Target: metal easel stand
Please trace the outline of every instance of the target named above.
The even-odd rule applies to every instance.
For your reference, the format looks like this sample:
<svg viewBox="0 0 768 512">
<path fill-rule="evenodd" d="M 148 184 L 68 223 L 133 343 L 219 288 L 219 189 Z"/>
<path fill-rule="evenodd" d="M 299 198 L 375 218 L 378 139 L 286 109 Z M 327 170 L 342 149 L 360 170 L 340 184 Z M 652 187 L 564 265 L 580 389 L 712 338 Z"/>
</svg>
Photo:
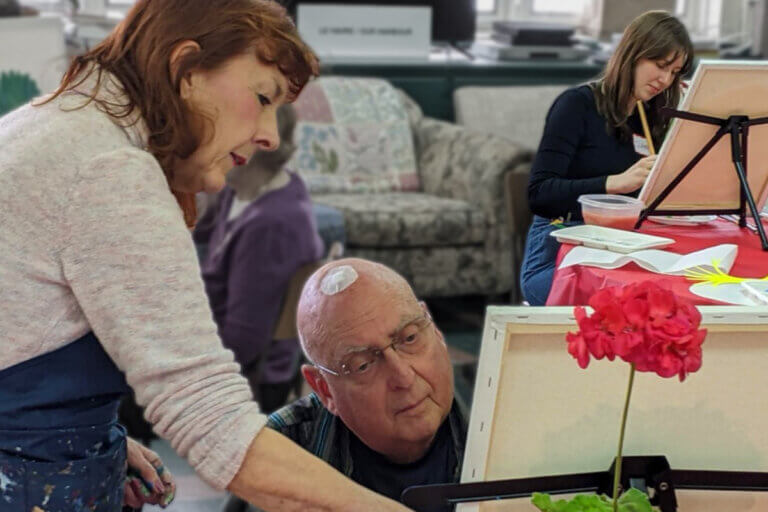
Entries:
<svg viewBox="0 0 768 512">
<path fill-rule="evenodd" d="M 643 210 L 636 223 L 635 229 L 639 228 L 648 217 L 653 214 L 666 215 L 713 214 L 739 214 L 739 227 L 746 228 L 746 209 L 748 205 L 753 217 L 763 250 L 768 252 L 768 241 L 752 194 L 747 181 L 747 145 L 750 126 L 768 124 L 768 117 L 751 119 L 747 116 L 734 115 L 724 119 L 705 115 L 665 108 L 662 112 L 666 117 L 675 117 L 696 122 L 718 126 L 718 130 L 704 146 L 648 207 Z M 671 192 L 692 170 L 698 163 L 715 145 L 726 134 L 730 135 L 732 161 L 740 183 L 740 204 L 738 209 L 704 209 L 682 210 L 666 210 L 657 208 L 661 203 Z"/>
<path fill-rule="evenodd" d="M 408 507 L 418 512 L 437 512 L 455 504 L 523 498 L 537 492 L 553 494 L 563 494 L 593 492 L 611 496 L 614 474 L 615 460 L 608 471 L 459 484 L 441 484 L 410 487 L 403 492 L 402 501 Z M 768 492 L 768 473 L 753 472 L 683 470 L 672 470 L 665 456 L 623 456 L 621 484 L 623 489 L 633 487 L 649 494 L 652 504 L 660 508 L 661 512 L 677 512 L 675 489 Z"/>
</svg>

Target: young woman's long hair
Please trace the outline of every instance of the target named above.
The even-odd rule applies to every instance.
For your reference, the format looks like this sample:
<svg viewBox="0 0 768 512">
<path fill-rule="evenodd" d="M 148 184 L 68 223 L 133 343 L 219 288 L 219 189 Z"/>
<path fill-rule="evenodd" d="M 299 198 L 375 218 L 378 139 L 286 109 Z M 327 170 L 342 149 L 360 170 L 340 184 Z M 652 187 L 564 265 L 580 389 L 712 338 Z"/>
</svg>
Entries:
<svg viewBox="0 0 768 512">
<path fill-rule="evenodd" d="M 622 38 L 607 65 L 603 76 L 597 81 L 591 84 L 596 101 L 597 109 L 606 120 L 607 130 L 622 138 L 631 137 L 631 131 L 626 122 L 628 118 L 627 108 L 633 97 L 634 77 L 636 65 L 643 58 L 658 61 L 665 61 L 672 55 L 674 60 L 681 55 L 685 58 L 680 72 L 675 76 L 670 86 L 650 100 L 647 115 L 654 143 L 658 145 L 662 140 L 668 124 L 659 113 L 664 106 L 677 107 L 681 93 L 680 78 L 690 70 L 694 56 L 693 47 L 687 30 L 679 20 L 665 11 L 648 11 L 631 22 L 624 32 Z"/>
<path fill-rule="evenodd" d="M 138 0 L 123 20 L 103 42 L 84 54 L 74 58 L 59 87 L 47 102 L 67 91 L 75 89 L 95 72 L 100 84 L 102 72 L 112 73 L 120 82 L 128 99 L 124 105 L 98 99 L 98 86 L 90 94 L 91 101 L 95 101 L 100 109 L 117 119 L 128 120 L 138 110 L 149 131 L 148 149 L 158 160 L 170 185 L 175 162 L 189 157 L 200 145 L 201 134 L 195 131 L 201 113 L 192 112 L 180 96 L 181 79 L 192 69 L 213 70 L 232 57 L 250 51 L 264 64 L 276 66 L 287 78 L 289 85 L 289 101 L 296 97 L 310 78 L 318 74 L 317 59 L 307 45 L 301 40 L 291 19 L 279 3 L 269 0 Z M 184 40 L 195 40 L 201 50 L 182 56 L 173 74 L 169 65 L 171 54 L 176 44 Z M 192 225 L 196 217 L 194 194 L 173 191 L 183 211 L 187 224 Z"/>
</svg>

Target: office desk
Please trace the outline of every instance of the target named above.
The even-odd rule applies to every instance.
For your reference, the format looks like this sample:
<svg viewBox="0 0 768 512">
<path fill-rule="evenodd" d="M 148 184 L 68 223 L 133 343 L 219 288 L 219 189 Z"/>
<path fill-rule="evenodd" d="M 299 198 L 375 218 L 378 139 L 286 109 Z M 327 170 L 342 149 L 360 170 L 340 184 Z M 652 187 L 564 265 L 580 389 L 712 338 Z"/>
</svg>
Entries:
<svg viewBox="0 0 768 512">
<path fill-rule="evenodd" d="M 689 289 L 694 282 L 682 276 L 672 276 L 653 273 L 645 270 L 633 263 L 612 270 L 578 265 L 562 269 L 556 269 L 546 305 L 585 305 L 592 294 L 601 288 L 626 284 L 646 280 L 650 280 L 699 305 L 722 305 L 723 303 L 707 299 L 691 293 Z M 729 275 L 743 277 L 762 277 L 768 274 L 768 253 L 761 250 L 759 237 L 749 230 L 739 228 L 736 224 L 719 219 L 709 224 L 694 226 L 674 226 L 658 224 L 648 221 L 639 230 L 644 233 L 675 239 L 676 243 L 661 249 L 667 251 L 685 254 L 720 244 L 734 244 L 738 246 L 738 254 Z M 557 263 L 558 267 L 564 256 L 575 246 L 563 243 L 558 254 Z"/>
</svg>

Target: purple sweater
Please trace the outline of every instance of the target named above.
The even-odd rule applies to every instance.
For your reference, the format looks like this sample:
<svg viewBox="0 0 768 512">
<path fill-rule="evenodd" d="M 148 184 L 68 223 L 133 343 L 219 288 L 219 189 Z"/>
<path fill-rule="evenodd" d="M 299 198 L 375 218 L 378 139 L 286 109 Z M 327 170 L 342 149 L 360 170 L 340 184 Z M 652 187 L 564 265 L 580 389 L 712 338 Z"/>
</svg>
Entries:
<svg viewBox="0 0 768 512">
<path fill-rule="evenodd" d="M 234 198 L 234 191 L 228 187 L 221 193 L 205 260 L 202 265 L 203 277 L 213 313 L 224 345 L 234 351 L 237 361 L 244 367 L 263 355 L 267 355 L 262 375 L 262 383 L 286 382 L 292 378 L 300 349 L 298 340 L 273 340 L 272 334 L 280 312 L 283 297 L 291 277 L 298 268 L 305 264 L 320 260 L 323 255 L 323 242 L 318 236 L 308 193 L 302 179 L 290 172 L 290 181 L 285 187 L 267 192 L 247 206 L 240 215 L 228 222 L 227 218 Z"/>
</svg>

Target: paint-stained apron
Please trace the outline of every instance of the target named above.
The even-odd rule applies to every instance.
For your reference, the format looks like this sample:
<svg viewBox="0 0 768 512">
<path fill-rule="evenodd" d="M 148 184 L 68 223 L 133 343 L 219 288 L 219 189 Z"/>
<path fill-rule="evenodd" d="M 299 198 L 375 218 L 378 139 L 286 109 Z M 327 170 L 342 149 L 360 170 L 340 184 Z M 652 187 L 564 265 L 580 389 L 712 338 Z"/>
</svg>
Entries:
<svg viewBox="0 0 768 512">
<path fill-rule="evenodd" d="M 121 396 L 128 389 L 124 377 L 103 349 L 97 338 L 90 333 L 64 347 L 0 371 L 0 509 L 4 512 L 121 512 L 126 466 L 126 447 L 125 430 L 117 424 L 117 410 Z"/>
</svg>

